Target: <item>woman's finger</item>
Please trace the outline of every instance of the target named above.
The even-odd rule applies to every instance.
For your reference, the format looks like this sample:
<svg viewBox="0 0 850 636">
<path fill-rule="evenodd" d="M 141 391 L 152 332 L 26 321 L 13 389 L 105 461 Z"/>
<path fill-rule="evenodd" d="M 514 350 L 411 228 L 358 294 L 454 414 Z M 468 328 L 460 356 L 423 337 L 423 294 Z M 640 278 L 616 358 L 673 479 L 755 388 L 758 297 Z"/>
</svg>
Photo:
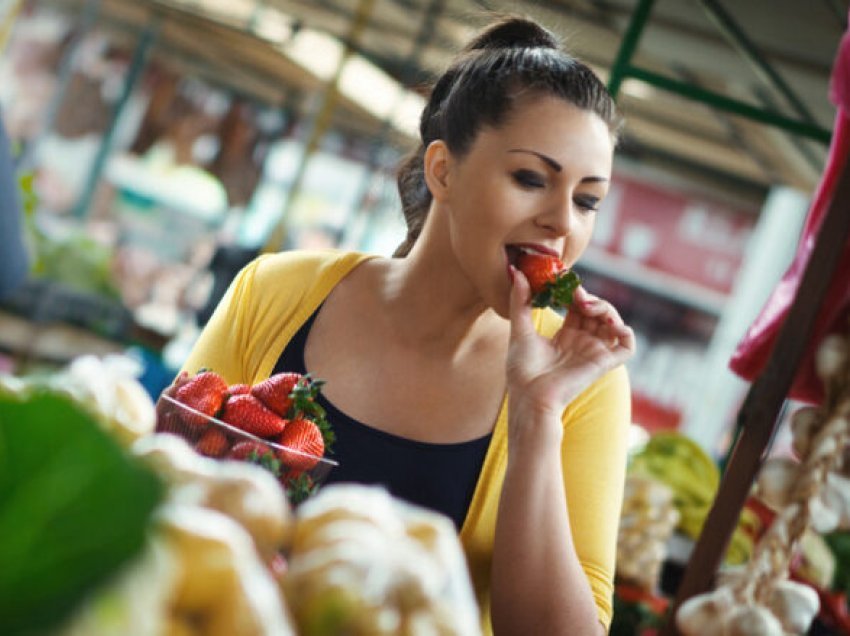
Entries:
<svg viewBox="0 0 850 636">
<path fill-rule="evenodd" d="M 530 288 L 526 278 L 517 268 L 510 266 L 512 285 L 510 299 L 510 307 L 511 339 L 521 338 L 535 333 L 529 302 L 530 296 Z"/>
</svg>

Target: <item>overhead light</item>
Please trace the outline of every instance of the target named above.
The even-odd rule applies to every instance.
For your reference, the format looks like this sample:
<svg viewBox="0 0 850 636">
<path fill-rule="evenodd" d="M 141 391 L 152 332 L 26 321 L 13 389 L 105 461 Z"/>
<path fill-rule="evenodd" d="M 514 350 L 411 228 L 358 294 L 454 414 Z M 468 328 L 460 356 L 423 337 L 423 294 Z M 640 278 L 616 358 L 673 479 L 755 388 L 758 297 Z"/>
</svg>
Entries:
<svg viewBox="0 0 850 636">
<path fill-rule="evenodd" d="M 345 64 L 340 76 L 338 87 L 341 93 L 380 120 L 388 120 L 398 130 L 409 136 L 417 137 L 419 117 L 425 103 L 422 97 L 404 87 L 388 74 L 370 61 L 359 55 L 352 55 Z"/>
<path fill-rule="evenodd" d="M 343 54 L 343 46 L 341 42 L 332 36 L 312 29 L 300 29 L 293 38 L 281 47 L 282 51 L 293 61 L 315 76 L 326 81 L 332 78 L 338 67 Z"/>
<path fill-rule="evenodd" d="M 643 81 L 630 78 L 626 78 L 623 82 L 621 88 L 621 92 L 638 99 L 647 100 L 653 99 L 657 97 L 657 92 L 655 88 L 649 84 Z"/>
<path fill-rule="evenodd" d="M 274 8 L 268 7 L 262 7 L 257 9 L 257 13 L 252 18 L 250 23 L 253 33 L 266 40 L 273 43 L 283 43 L 293 37 L 293 19 L 288 15 Z"/>
<path fill-rule="evenodd" d="M 401 100 L 390 119 L 395 128 L 405 134 L 415 139 L 419 137 L 419 125 L 422 112 L 425 106 L 425 99 L 420 95 L 410 90 L 405 90 Z"/>
<path fill-rule="evenodd" d="M 425 104 L 424 99 L 414 92 L 407 89 L 379 67 L 359 54 L 350 54 L 339 75 L 337 88 L 344 97 L 360 106 L 378 120 L 389 120 L 392 126 L 407 136 L 418 136 L 418 123 L 420 114 Z M 298 31 L 290 41 L 280 47 L 281 51 L 291 60 L 319 79 L 328 81 L 332 79 L 342 58 L 344 50 L 342 43 L 331 35 L 305 28 Z"/>
</svg>

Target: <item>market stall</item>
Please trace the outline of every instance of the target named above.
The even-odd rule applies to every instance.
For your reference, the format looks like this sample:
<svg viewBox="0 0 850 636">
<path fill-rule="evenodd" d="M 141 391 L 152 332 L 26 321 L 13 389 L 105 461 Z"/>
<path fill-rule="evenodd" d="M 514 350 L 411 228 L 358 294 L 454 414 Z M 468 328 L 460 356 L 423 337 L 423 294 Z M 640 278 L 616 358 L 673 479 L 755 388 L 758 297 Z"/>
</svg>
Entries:
<svg viewBox="0 0 850 636">
<path fill-rule="evenodd" d="M 0 576 L 0 623 L 16 634 L 47 627 L 86 636 L 135 630 L 139 634 L 477 634 L 478 608 L 453 527 L 384 493 L 321 488 L 323 470 L 332 470 L 331 441 L 319 424 L 282 443 L 280 429 L 258 429 L 226 409 L 256 387 L 220 387 L 212 403 L 177 397 L 178 415 L 155 413 L 152 402 L 171 381 L 206 319 L 238 269 L 261 251 L 328 246 L 391 253 L 401 234 L 392 170 L 410 144 L 421 99 L 417 82 L 465 32 L 459 8 L 444 2 L 201 3 L 64 0 L 60 3 L 20 2 L 0 18 L 0 50 L 7 39 L 14 64 L 1 67 L 0 100 L 19 133 L 23 193 L 38 275 L 0 305 L 0 438 L 11 450 L 39 446 L 1 475 L 0 536 L 12 537 L 0 559 L 13 565 Z M 621 11 L 594 3 L 523 3 L 546 14 L 578 20 L 596 39 L 586 48 L 633 119 L 593 243 L 576 269 L 593 291 L 611 300 L 637 329 L 641 352 L 631 363 L 634 433 L 620 524 L 613 634 L 701 633 L 709 622 L 753 620 L 797 634 L 813 628 L 849 634 L 850 548 L 844 520 L 843 457 L 847 431 L 829 423 L 843 418 L 845 362 L 812 363 L 829 325 L 840 332 L 850 223 L 847 166 L 832 160 L 812 218 L 805 191 L 817 185 L 828 142 L 831 160 L 848 155 L 843 129 L 827 130 L 824 106 L 762 109 L 707 89 L 675 63 L 676 80 L 658 73 L 662 50 L 694 25 L 668 6 L 652 39 L 653 3 L 643 0 Z M 750 389 L 726 371 L 730 350 L 796 249 L 797 256 L 779 320 L 748 374 Z M 783 411 L 803 364 L 830 386 L 817 411 Z M 71 470 L 51 426 L 67 419 L 66 441 L 91 460 L 89 472 Z M 90 519 L 113 518 L 126 539 L 93 556 L 106 535 Z M 68 540 L 40 557 L 36 549 L 60 519 Z M 767 457 L 782 430 L 799 463 Z M 715 2 L 703 3 L 729 36 L 738 28 Z M 68 488 L 28 509 L 24 498 L 64 482 Z M 48 588 L 41 575 L 68 560 L 76 564 Z M 87 501 L 85 491 L 117 474 L 114 489 Z M 743 33 L 736 35 L 749 60 L 761 58 Z M 773 78 L 767 93 L 787 97 L 788 86 Z M 21 418 L 38 423 L 26 436 L 12 426 Z M 12 519 L 26 519 L 40 534 L 24 534 Z M 304 417 L 285 404 L 277 418 Z M 654 91 L 667 91 L 669 99 L 642 101 Z M 809 490 L 789 492 L 796 480 Z"/>
</svg>

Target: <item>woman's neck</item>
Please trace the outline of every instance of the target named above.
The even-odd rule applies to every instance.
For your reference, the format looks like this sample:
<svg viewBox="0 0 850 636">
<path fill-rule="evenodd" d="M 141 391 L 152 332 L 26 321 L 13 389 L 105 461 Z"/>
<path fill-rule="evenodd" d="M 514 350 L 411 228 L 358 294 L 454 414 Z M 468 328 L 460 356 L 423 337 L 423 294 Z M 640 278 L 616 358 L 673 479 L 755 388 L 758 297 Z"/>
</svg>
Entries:
<svg viewBox="0 0 850 636">
<path fill-rule="evenodd" d="M 450 249 L 441 249 L 441 245 L 448 247 L 446 243 L 430 241 L 417 244 L 406 258 L 390 260 L 384 270 L 380 301 L 385 309 L 385 314 L 394 326 L 394 332 L 403 338 L 404 343 L 414 347 L 427 347 L 436 352 L 456 353 L 494 338 L 507 337 L 508 323 L 483 302 L 459 267 Z"/>
</svg>

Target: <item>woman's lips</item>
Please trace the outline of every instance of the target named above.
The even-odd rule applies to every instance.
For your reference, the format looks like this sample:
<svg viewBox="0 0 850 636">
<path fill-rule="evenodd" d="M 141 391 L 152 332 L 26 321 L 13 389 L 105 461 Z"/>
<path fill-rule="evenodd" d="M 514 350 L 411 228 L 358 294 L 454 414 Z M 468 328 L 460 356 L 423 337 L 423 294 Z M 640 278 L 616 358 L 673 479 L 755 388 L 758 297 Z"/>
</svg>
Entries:
<svg viewBox="0 0 850 636">
<path fill-rule="evenodd" d="M 557 250 L 542 244 L 530 243 L 516 243 L 507 245 L 506 248 L 510 256 L 511 252 L 518 254 L 520 251 L 536 253 L 559 258 L 560 256 Z"/>
</svg>

